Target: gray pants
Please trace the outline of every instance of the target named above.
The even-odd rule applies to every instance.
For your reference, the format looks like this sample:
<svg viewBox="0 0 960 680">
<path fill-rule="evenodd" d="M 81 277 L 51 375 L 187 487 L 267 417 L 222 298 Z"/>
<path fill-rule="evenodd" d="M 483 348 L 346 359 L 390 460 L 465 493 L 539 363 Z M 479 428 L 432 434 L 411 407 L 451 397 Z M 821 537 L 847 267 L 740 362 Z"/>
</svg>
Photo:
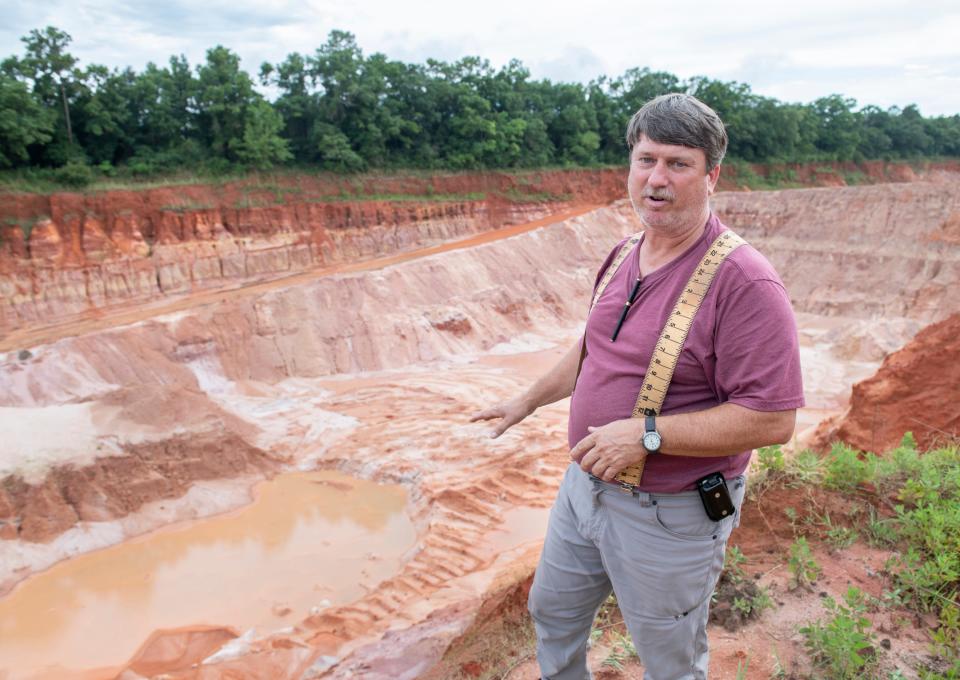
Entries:
<svg viewBox="0 0 960 680">
<path fill-rule="evenodd" d="M 587 641 L 594 617 L 612 588 L 645 670 L 644 680 L 703 680 L 707 677 L 708 651 L 706 628 L 710 599 L 723 565 L 726 539 L 738 521 L 745 484 L 742 476 L 727 482 L 737 512 L 734 518 L 715 523 L 707 517 L 697 491 L 674 494 L 627 494 L 584 473 L 576 464 L 570 464 L 551 512 L 545 543 L 527 604 L 536 626 L 538 659 L 544 680 L 583 680 L 591 677 L 586 664 Z"/>
</svg>

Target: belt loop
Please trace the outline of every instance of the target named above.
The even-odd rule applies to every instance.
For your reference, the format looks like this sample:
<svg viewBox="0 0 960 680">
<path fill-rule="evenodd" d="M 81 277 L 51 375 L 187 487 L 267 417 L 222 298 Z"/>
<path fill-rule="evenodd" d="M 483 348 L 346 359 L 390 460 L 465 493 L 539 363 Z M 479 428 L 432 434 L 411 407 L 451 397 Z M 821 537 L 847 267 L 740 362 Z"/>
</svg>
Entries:
<svg viewBox="0 0 960 680">
<path fill-rule="evenodd" d="M 591 491 L 592 497 L 592 507 L 595 512 L 598 509 L 600 504 L 599 496 L 603 491 L 603 482 L 597 478 L 593 478 L 593 487 Z"/>
<path fill-rule="evenodd" d="M 638 491 L 636 492 L 639 503 L 641 507 L 650 507 L 653 503 L 650 492 Z"/>
</svg>

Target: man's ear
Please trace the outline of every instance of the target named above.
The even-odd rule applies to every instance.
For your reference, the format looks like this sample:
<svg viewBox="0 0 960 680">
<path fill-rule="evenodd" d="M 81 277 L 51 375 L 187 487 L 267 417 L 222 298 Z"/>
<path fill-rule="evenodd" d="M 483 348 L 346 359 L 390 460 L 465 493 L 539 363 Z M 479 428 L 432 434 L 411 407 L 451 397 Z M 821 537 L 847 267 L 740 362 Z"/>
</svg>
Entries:
<svg viewBox="0 0 960 680">
<path fill-rule="evenodd" d="M 721 166 L 718 163 L 711 171 L 707 173 L 708 190 L 708 194 L 714 193 L 719 178 Z"/>
</svg>

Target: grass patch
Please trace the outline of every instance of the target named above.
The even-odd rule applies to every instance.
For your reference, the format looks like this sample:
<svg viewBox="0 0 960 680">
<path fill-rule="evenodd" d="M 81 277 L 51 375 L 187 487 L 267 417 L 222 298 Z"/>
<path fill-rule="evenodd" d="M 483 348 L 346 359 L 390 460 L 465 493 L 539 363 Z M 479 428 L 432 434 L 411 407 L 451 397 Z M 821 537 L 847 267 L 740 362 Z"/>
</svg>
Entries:
<svg viewBox="0 0 960 680">
<path fill-rule="evenodd" d="M 161 211 L 175 212 L 180 213 L 190 211 L 210 210 L 215 208 L 216 206 L 207 203 L 189 200 L 185 200 L 172 204 L 167 204 L 160 207 Z"/>
</svg>

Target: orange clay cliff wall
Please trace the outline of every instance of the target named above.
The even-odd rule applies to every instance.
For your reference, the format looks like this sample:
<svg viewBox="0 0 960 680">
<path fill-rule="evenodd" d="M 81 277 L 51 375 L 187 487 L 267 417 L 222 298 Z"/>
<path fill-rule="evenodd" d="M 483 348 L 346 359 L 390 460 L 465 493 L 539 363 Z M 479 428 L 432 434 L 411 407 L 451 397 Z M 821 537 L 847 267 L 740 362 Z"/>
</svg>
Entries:
<svg viewBox="0 0 960 680">
<path fill-rule="evenodd" d="M 533 220 L 574 205 L 598 207 L 625 196 L 625 168 L 541 171 L 522 173 L 469 173 L 431 176 L 353 177 L 291 175 L 257 178 L 219 185 L 186 185 L 137 190 L 50 194 L 0 193 L 0 336 L 13 330 L 56 323 L 119 305 L 142 304 L 203 290 L 234 287 L 336 263 L 352 262 L 444 241 L 511 224 Z M 720 189 L 741 189 L 763 177 L 808 186 L 838 186 L 847 183 L 904 182 L 950 175 L 958 171 L 958 163 L 928 163 L 922 166 L 870 162 L 748 167 L 728 164 L 721 178 Z"/>
<path fill-rule="evenodd" d="M 625 169 L 540 172 L 512 175 L 492 173 L 422 177 L 342 178 L 294 176 L 221 185 L 175 186 L 136 191 L 107 191 L 96 193 L 0 194 L 0 333 L 36 324 L 45 324 L 121 303 L 141 303 L 204 289 L 239 285 L 334 263 L 356 261 L 455 238 L 501 226 L 536 219 L 571 204 L 603 205 L 624 196 Z"/>
</svg>

